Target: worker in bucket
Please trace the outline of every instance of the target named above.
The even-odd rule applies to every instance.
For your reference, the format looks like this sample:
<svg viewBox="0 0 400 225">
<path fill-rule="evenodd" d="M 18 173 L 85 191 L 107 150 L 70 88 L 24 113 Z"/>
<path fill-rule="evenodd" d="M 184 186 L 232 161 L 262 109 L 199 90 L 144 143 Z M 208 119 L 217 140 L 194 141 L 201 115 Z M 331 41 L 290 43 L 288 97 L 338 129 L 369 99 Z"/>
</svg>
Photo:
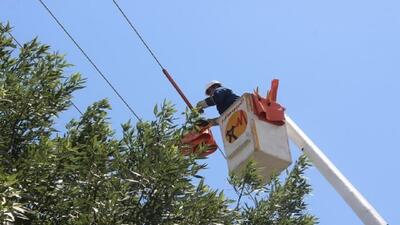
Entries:
<svg viewBox="0 0 400 225">
<path fill-rule="evenodd" d="M 219 113 L 221 115 L 237 100 L 240 98 L 238 95 L 234 94 L 232 90 L 222 86 L 222 83 L 218 81 L 214 80 L 207 84 L 205 89 L 205 93 L 208 97 L 205 99 L 197 103 L 196 108 L 202 113 L 205 108 L 212 106 L 216 106 Z M 218 125 L 218 116 L 217 118 L 209 119 L 208 122 L 211 126 L 215 126 Z"/>
</svg>

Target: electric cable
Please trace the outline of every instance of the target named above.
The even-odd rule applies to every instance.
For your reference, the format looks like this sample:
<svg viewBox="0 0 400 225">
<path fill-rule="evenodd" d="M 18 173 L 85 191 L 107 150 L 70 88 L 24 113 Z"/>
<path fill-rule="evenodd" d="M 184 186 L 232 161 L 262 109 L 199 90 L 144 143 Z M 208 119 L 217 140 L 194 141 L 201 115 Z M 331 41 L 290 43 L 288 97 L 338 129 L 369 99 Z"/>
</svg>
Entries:
<svg viewBox="0 0 400 225">
<path fill-rule="evenodd" d="M 154 59 L 158 65 L 162 70 L 162 71 L 167 78 L 182 98 L 186 104 L 190 109 L 194 109 L 190 102 L 182 91 L 169 73 L 163 66 L 158 58 L 155 54 L 151 49 L 138 30 L 128 17 L 124 11 L 117 2 L 116 0 L 113 0 L 114 5 L 116 6 L 119 11 L 131 28 L 136 34 L 140 40 Z M 218 145 L 217 146 L 217 147 L 220 152 L 225 159 L 227 159 L 227 158 L 224 153 Z"/>
<path fill-rule="evenodd" d="M 65 27 L 55 15 L 49 8 L 42 0 L 38 0 L 41 4 L 51 16 L 54 20 L 61 28 L 64 32 L 70 39 L 81 52 L 102 78 L 111 88 L 114 92 L 120 99 L 128 109 L 136 118 L 137 120 L 141 122 L 142 120 L 129 104 L 109 80 L 105 75 L 94 62 L 73 37 L 67 30 Z"/>
<path fill-rule="evenodd" d="M 163 73 L 170 82 L 181 97 L 186 104 L 190 109 L 194 109 L 190 102 L 185 95 L 178 85 L 174 80 L 167 70 L 164 68 L 157 57 L 146 42 L 139 32 L 116 1 L 114 0 L 113 1 L 114 5 L 116 6 L 129 25 L 136 34 L 148 51 L 162 70 Z"/>
<path fill-rule="evenodd" d="M 148 51 L 157 63 L 161 69 L 165 69 L 164 68 L 157 57 L 156 56 L 144 39 L 136 28 L 130 20 L 122 9 L 116 1 L 117 0 L 113 0 L 114 5 L 118 8 L 119 11 L 128 23 L 133 30 L 144 45 Z"/>
</svg>

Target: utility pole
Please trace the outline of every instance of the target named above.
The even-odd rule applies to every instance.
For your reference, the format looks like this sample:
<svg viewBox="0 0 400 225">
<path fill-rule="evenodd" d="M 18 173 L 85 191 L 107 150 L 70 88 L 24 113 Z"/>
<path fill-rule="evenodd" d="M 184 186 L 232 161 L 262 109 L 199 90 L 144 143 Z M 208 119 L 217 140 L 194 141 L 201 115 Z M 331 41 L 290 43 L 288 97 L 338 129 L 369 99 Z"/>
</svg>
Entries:
<svg viewBox="0 0 400 225">
<path fill-rule="evenodd" d="M 285 115 L 288 134 L 289 138 L 307 155 L 319 171 L 329 182 L 342 197 L 345 201 L 353 210 L 365 225 L 388 225 L 388 224 L 373 207 L 351 183 L 335 166 L 327 157 L 312 141 L 297 125 L 289 116 Z"/>
</svg>

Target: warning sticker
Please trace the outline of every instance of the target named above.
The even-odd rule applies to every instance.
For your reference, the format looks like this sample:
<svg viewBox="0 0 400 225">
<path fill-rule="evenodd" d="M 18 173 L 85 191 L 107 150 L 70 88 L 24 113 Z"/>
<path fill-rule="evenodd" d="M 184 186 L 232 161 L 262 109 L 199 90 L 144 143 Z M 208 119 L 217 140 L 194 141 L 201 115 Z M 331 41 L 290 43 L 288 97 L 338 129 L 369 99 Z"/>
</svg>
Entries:
<svg viewBox="0 0 400 225">
<path fill-rule="evenodd" d="M 246 112 L 242 110 L 237 110 L 239 111 L 236 111 L 230 116 L 225 129 L 225 138 L 227 142 L 232 143 L 236 140 L 245 132 L 247 125 L 247 117 Z"/>
</svg>

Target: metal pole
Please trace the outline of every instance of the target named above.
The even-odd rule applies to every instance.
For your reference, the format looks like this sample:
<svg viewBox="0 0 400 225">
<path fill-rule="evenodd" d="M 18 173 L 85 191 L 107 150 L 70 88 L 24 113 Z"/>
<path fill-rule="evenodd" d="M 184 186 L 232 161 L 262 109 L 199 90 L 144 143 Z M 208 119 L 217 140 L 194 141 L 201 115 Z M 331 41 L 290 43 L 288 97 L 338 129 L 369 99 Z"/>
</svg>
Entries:
<svg viewBox="0 0 400 225">
<path fill-rule="evenodd" d="M 189 109 L 193 110 L 193 107 L 190 102 L 180 88 L 169 73 L 164 67 L 162 70 L 162 71 L 167 78 L 179 94 L 189 108 Z"/>
<path fill-rule="evenodd" d="M 353 210 L 365 225 L 389 225 L 379 214 L 374 208 L 362 195 L 350 182 L 335 166 L 327 157 L 296 124 L 289 116 L 285 115 L 288 133 L 289 138 L 303 151 L 304 151 L 319 171 L 330 183 L 342 197 L 345 201 Z"/>
</svg>

